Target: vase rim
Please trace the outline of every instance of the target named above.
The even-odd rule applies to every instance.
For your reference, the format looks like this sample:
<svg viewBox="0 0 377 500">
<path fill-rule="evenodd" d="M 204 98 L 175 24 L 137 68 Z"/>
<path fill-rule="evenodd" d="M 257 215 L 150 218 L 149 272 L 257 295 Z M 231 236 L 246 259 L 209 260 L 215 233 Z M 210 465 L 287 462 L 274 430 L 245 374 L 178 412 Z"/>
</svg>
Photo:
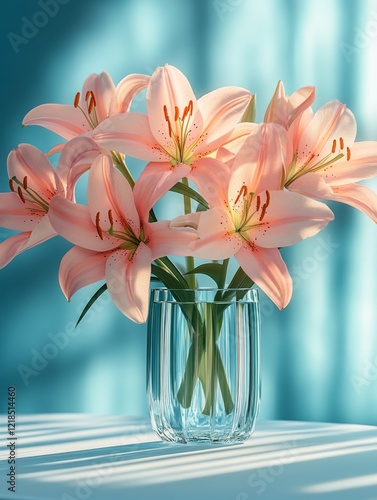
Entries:
<svg viewBox="0 0 377 500">
<path fill-rule="evenodd" d="M 239 302 L 248 303 L 252 302 L 259 303 L 259 294 L 257 288 L 248 288 L 244 287 L 234 288 L 221 288 L 219 289 L 215 287 L 198 287 L 194 289 L 184 288 L 170 289 L 166 287 L 157 287 L 152 289 L 151 299 L 156 303 L 158 302 L 175 303 L 179 302 L 190 303 L 206 302 L 219 303 L 232 303 Z M 180 292 L 189 292 L 194 293 L 194 298 L 189 297 L 182 300 L 176 298 L 175 295 Z M 220 300 L 216 300 L 215 295 L 219 292 L 233 292 L 233 296 L 223 298 Z M 239 299 L 237 299 L 235 293 L 237 292 L 245 292 Z"/>
</svg>

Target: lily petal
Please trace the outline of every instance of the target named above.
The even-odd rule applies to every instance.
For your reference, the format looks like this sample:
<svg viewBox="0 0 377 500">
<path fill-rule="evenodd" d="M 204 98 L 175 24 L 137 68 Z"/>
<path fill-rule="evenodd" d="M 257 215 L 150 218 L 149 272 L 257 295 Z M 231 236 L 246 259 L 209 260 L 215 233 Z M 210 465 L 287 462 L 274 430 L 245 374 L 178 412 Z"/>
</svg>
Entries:
<svg viewBox="0 0 377 500">
<path fill-rule="evenodd" d="M 31 211 L 31 207 L 29 203 L 27 204 L 23 203 L 16 193 L 10 192 L 12 193 L 0 193 L 0 226 L 10 229 L 21 231 L 31 231 L 43 215 L 43 212 L 39 215 Z"/>
<path fill-rule="evenodd" d="M 328 183 L 332 185 L 339 185 L 348 184 L 362 180 L 371 178 L 377 176 L 377 142 L 373 141 L 367 142 L 357 142 L 353 144 L 350 153 L 350 160 L 347 162 L 347 154 L 345 151 L 345 157 L 337 161 L 330 166 L 325 167 L 324 171 L 320 172 Z"/>
<path fill-rule="evenodd" d="M 27 242 L 23 249 L 24 250 L 31 248 L 57 235 L 49 220 L 49 217 L 46 213 L 39 221 L 35 226 L 31 232 L 30 237 Z"/>
<path fill-rule="evenodd" d="M 64 181 L 67 187 L 67 199 L 73 199 L 75 186 L 77 181 L 83 173 L 89 169 L 94 161 L 101 152 L 99 147 L 90 137 L 80 136 L 73 139 L 66 144 L 63 150 L 57 166 L 56 172 L 60 178 Z"/>
<path fill-rule="evenodd" d="M 254 228 L 248 232 L 249 236 L 258 246 L 266 248 L 277 248 L 291 245 L 308 237 L 314 236 L 328 224 L 334 217 L 332 211 L 323 203 L 311 199 L 299 194 L 285 191 L 270 191 L 270 200 L 261 226 Z"/>
<path fill-rule="evenodd" d="M 116 97 L 113 101 L 111 107 L 111 114 L 122 113 L 129 111 L 132 99 L 134 98 L 136 94 L 146 87 L 148 85 L 150 78 L 148 75 L 140 74 L 132 74 L 127 76 L 117 85 L 116 90 Z"/>
<path fill-rule="evenodd" d="M 110 116 L 110 107 L 115 95 L 115 86 L 109 74 L 105 71 L 99 74 L 92 74 L 84 81 L 80 103 L 82 108 L 86 111 L 87 109 L 88 103 L 85 99 L 87 92 L 93 92 L 96 104 L 96 113 L 99 122 Z"/>
<path fill-rule="evenodd" d="M 292 280 L 278 249 L 274 248 L 268 249 L 256 248 L 252 249 L 249 245 L 243 245 L 235 256 L 240 265 L 247 275 L 266 293 L 279 309 L 282 309 L 288 305 L 292 295 Z"/>
<path fill-rule="evenodd" d="M 255 133 L 250 134 L 236 156 L 232 165 L 233 172 L 229 186 L 229 199 L 236 199 L 242 184 L 246 186 L 250 192 L 260 192 L 268 189 L 273 190 L 282 188 L 282 184 L 285 174 L 285 166 L 291 157 L 291 150 L 285 129 L 278 125 L 270 123 L 268 124 L 262 124 L 256 129 Z"/>
<path fill-rule="evenodd" d="M 119 240 L 103 232 L 103 239 L 101 239 L 92 221 L 88 207 L 69 201 L 64 198 L 56 195 L 51 202 L 48 216 L 55 231 L 69 241 L 74 244 L 90 250 L 105 251 L 119 247 Z"/>
<path fill-rule="evenodd" d="M 120 250 L 113 252 L 106 262 L 106 280 L 109 292 L 114 303 L 122 313 L 136 323 L 143 323 L 147 320 L 151 266 L 151 250 L 141 242 L 131 258 L 131 253 L 124 250 Z"/>
<path fill-rule="evenodd" d="M 152 223 L 148 225 L 147 235 L 149 238 L 148 246 L 152 249 L 152 260 L 169 255 L 182 256 L 190 256 L 190 245 L 191 245 L 198 240 L 197 230 L 189 226 L 184 226 L 175 225 L 174 218 L 173 221 L 169 221 L 165 220 Z"/>
<path fill-rule="evenodd" d="M 0 269 L 4 268 L 8 264 L 13 260 L 13 258 L 23 251 L 23 247 L 28 240 L 30 236 L 30 232 L 22 232 L 22 233 L 12 236 L 8 238 L 4 241 L 0 243 Z"/>
<path fill-rule="evenodd" d="M 106 260 L 112 254 L 108 252 L 102 252 L 100 253 L 85 249 L 75 246 L 69 251 L 62 258 L 59 270 L 59 282 L 65 297 L 69 300 L 76 291 L 86 286 L 101 280 L 105 280 L 105 274 Z"/>
<path fill-rule="evenodd" d="M 226 164 L 216 159 L 208 157 L 205 157 L 195 162 L 191 170 L 187 176 L 196 184 L 200 193 L 212 207 L 223 207 L 223 200 L 226 199 L 227 194 L 225 188 L 228 184 L 230 176 L 230 169 Z"/>
<path fill-rule="evenodd" d="M 37 148 L 29 144 L 20 144 L 18 148 L 11 151 L 8 157 L 7 163 L 8 169 L 8 174 L 10 179 L 15 177 L 22 183 L 25 176 L 27 179 L 27 184 L 46 200 L 50 200 L 57 190 L 61 195 L 65 194 L 64 188 L 59 178 L 56 174 L 51 164 L 44 153 Z"/>
<path fill-rule="evenodd" d="M 228 138 L 241 118 L 250 100 L 251 94 L 245 89 L 238 87 L 223 87 L 207 94 L 198 100 L 198 104 L 203 120 L 203 139 L 199 145 L 195 148 L 195 153 L 201 153 L 204 151 L 213 151 L 224 144 L 224 139 Z"/>
<path fill-rule="evenodd" d="M 48 129 L 56 133 L 62 137 L 68 140 L 87 132 L 92 129 L 80 110 L 72 105 L 48 104 L 44 104 L 32 109 L 25 117 L 23 121 L 23 125 L 38 125 Z"/>
<path fill-rule="evenodd" d="M 140 231 L 140 227 L 139 216 L 135 206 L 131 187 L 123 175 L 113 167 L 112 160 L 106 155 L 101 155 L 94 161 L 89 175 L 88 186 L 88 206 L 93 224 L 96 224 L 97 214 L 99 213 L 100 226 L 107 230 L 110 228 L 111 224 L 109 217 L 109 210 L 112 210 L 113 224 L 113 230 L 124 232 L 124 227 L 121 221 L 125 218 L 137 236 Z"/>
<path fill-rule="evenodd" d="M 193 242 L 190 247 L 193 255 L 194 256 L 206 259 L 224 259 L 236 254 L 242 245 L 242 241 L 238 234 L 234 233 L 234 229 L 227 212 L 221 209 L 214 208 L 204 212 L 179 217 L 172 221 L 172 226 L 181 227 L 186 223 L 188 227 L 194 227 L 196 221 L 199 239 Z"/>
<path fill-rule="evenodd" d="M 138 158 L 147 161 L 170 161 L 170 157 L 163 151 L 151 132 L 147 115 L 139 113 L 129 112 L 113 116 L 98 125 L 92 138 L 95 141 L 102 147 Z"/>
<path fill-rule="evenodd" d="M 256 123 L 246 122 L 242 123 L 238 123 L 234 128 L 231 134 L 224 141 L 219 151 L 225 149 L 232 155 L 233 158 L 235 154 L 237 154 L 240 149 L 249 135 L 256 132 L 259 128 L 260 125 Z M 216 158 L 223 161 L 217 154 Z M 229 161 L 229 155 L 226 161 Z"/>
<path fill-rule="evenodd" d="M 333 191 L 334 193 L 332 197 L 326 198 L 336 201 L 347 204 L 362 211 L 376 223 L 377 223 L 377 194 L 366 186 L 354 184 L 347 184 L 349 185 L 337 186 L 332 186 Z"/>
<path fill-rule="evenodd" d="M 311 86 L 301 88 L 295 92 L 289 97 L 286 96 L 283 83 L 279 80 L 275 92 L 267 109 L 264 120 L 266 122 L 273 122 L 281 125 L 285 128 L 288 129 L 296 119 L 300 115 L 313 103 L 315 96 L 315 87 Z"/>
<path fill-rule="evenodd" d="M 153 206 L 165 193 L 179 181 L 190 173 L 190 167 L 184 164 L 179 164 L 174 168 L 168 163 L 163 163 L 151 162 L 146 167 L 136 182 L 133 190 L 135 203 L 138 212 L 141 220 L 148 220 L 148 213 Z"/>
</svg>

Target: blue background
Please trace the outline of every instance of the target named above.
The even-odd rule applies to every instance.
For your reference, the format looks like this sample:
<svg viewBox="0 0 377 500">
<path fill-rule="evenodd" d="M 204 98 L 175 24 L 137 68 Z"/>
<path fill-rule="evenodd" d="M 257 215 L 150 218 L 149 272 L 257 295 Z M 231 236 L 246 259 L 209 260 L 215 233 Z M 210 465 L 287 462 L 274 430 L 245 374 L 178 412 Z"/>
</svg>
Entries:
<svg viewBox="0 0 377 500">
<path fill-rule="evenodd" d="M 288 94 L 304 85 L 314 84 L 318 90 L 315 108 L 334 98 L 346 103 L 357 116 L 359 140 L 377 140 L 377 1 L 297 0 L 184 0 L 137 1 L 61 0 L 55 15 L 41 16 L 41 2 L 13 0 L 2 7 L 0 42 L 3 72 L 1 80 L 1 191 L 7 191 L 6 157 L 9 151 L 22 142 L 29 142 L 46 151 L 59 141 L 59 137 L 39 127 L 21 128 L 22 117 L 34 106 L 48 102 L 71 103 L 89 73 L 107 70 L 116 84 L 126 74 L 137 72 L 151 74 L 156 67 L 167 62 L 180 68 L 189 78 L 198 96 L 222 85 L 241 85 L 257 93 L 260 120 L 279 79 L 283 80 Z M 362 214 L 346 206 L 331 204 L 337 218 L 321 234 L 283 251 L 295 283 L 293 299 L 286 310 L 279 312 L 266 297 L 262 301 L 263 320 L 262 351 L 263 371 L 262 418 L 297 419 L 377 424 L 377 266 L 376 259 L 377 233 L 375 224 Z M 68 305 L 59 289 L 57 274 L 60 259 L 70 246 L 58 237 L 21 255 L 0 272 L 1 314 L 0 411 L 6 410 L 6 389 L 10 384 L 17 387 L 17 407 L 19 412 L 83 412 L 146 415 L 145 378 L 146 327 L 132 324 L 103 296 L 77 331 L 72 332 L 72 326 L 96 287 L 79 291 Z M 28 20 L 40 27 L 19 45 L 9 40 L 10 32 L 20 36 Z M 52 336 L 62 346 L 51 351 Z M 42 352 L 51 358 L 36 365 Z M 11 233 L 0 227 L 1 241 Z M 366 184 L 377 189 L 375 180 Z M 24 375 L 34 364 L 33 374 Z M 134 105 L 142 111 L 141 101 Z"/>
</svg>

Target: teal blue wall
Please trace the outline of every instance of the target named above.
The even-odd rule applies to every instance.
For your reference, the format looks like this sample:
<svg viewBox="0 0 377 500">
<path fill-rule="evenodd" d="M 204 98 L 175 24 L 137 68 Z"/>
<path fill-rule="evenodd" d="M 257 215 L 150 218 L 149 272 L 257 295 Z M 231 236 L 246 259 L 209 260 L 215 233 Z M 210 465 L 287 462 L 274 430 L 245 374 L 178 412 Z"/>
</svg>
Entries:
<svg viewBox="0 0 377 500">
<path fill-rule="evenodd" d="M 336 97 L 344 102 L 354 111 L 359 124 L 359 139 L 377 140 L 377 1 L 300 0 L 111 0 L 60 0 L 59 10 L 18 46 L 12 33 L 20 36 L 27 20 L 43 24 L 41 2 L 13 0 L 2 5 L 0 44 L 2 58 L 0 171 L 1 191 L 7 190 L 6 159 L 9 150 L 22 142 L 30 142 L 47 151 L 59 138 L 38 127 L 21 128 L 21 120 L 28 110 L 44 102 L 71 103 L 87 74 L 108 70 L 116 83 L 127 73 L 151 73 L 156 66 L 169 62 L 185 72 L 199 95 L 223 85 L 242 85 L 257 93 L 260 119 L 278 79 L 283 79 L 288 93 L 303 85 L 315 84 L 317 91 L 316 107 Z M 262 418 L 269 418 L 359 422 L 377 424 L 377 266 L 376 261 L 377 231 L 374 223 L 351 208 L 332 204 L 337 219 L 321 234 L 283 252 L 296 283 L 292 303 L 280 313 L 267 299 L 263 298 L 263 383 Z M 0 410 L 5 411 L 6 389 L 11 384 L 18 388 L 18 412 L 80 412 L 146 414 L 145 381 L 146 327 L 133 325 L 104 297 L 73 336 L 70 328 L 95 288 L 83 290 L 68 305 L 60 291 L 57 280 L 58 262 L 69 246 L 58 237 L 18 257 L 0 273 L 1 360 L 0 365 Z M 31 368 L 43 351 L 52 357 L 23 379 L 19 373 Z M 48 350 L 53 336 L 60 344 L 60 349 Z M 0 239 L 5 239 L 10 233 L 0 227 Z M 376 181 L 367 184 L 377 189 Z"/>
</svg>

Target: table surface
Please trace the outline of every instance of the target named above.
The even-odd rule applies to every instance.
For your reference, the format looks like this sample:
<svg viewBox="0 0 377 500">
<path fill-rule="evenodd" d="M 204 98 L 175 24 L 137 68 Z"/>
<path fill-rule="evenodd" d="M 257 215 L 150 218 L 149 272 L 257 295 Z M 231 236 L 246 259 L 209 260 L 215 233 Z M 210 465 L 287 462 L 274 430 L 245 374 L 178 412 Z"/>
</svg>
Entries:
<svg viewBox="0 0 377 500">
<path fill-rule="evenodd" d="M 163 443 L 153 432 L 147 419 L 117 416 L 102 416 L 78 414 L 19 415 L 16 425 L 16 493 L 9 492 L 6 476 L 9 472 L 8 458 L 10 450 L 5 444 L 10 443 L 5 415 L 0 418 L 1 449 L 0 454 L 0 500 L 151 500 L 202 500 L 297 499 L 334 499 L 377 500 L 377 428 L 369 426 L 286 421 L 259 421 L 252 438 L 242 445 L 222 446 L 192 446 Z"/>
</svg>

